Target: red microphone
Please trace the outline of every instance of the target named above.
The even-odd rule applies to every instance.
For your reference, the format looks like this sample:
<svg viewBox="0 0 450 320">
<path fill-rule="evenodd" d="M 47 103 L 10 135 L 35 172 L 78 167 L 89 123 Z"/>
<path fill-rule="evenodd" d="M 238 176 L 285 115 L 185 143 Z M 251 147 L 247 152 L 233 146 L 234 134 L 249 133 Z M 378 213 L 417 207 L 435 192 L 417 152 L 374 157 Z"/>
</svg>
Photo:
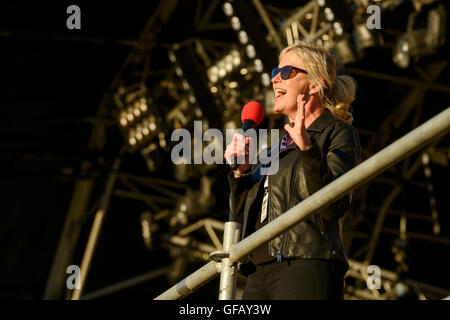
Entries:
<svg viewBox="0 0 450 320">
<path fill-rule="evenodd" d="M 245 132 L 249 129 L 258 126 L 262 120 L 264 116 L 264 108 L 260 103 L 252 101 L 246 104 L 243 109 L 241 115 L 241 120 L 243 124 L 241 129 Z M 237 153 L 233 157 L 233 163 L 230 165 L 232 170 L 237 170 L 238 166 L 237 161 Z"/>
</svg>

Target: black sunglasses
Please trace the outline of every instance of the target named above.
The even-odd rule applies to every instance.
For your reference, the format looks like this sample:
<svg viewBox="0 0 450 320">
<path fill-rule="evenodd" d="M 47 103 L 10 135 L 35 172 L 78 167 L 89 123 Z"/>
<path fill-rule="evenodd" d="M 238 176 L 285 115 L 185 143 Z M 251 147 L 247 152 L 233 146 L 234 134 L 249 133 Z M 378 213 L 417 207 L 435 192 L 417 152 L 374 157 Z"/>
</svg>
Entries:
<svg viewBox="0 0 450 320">
<path fill-rule="evenodd" d="M 309 73 L 306 70 L 289 65 L 288 65 L 281 68 L 273 68 L 271 77 L 273 79 L 277 74 L 281 72 L 281 77 L 283 80 L 287 80 L 292 78 L 299 72 L 307 74 Z"/>
</svg>

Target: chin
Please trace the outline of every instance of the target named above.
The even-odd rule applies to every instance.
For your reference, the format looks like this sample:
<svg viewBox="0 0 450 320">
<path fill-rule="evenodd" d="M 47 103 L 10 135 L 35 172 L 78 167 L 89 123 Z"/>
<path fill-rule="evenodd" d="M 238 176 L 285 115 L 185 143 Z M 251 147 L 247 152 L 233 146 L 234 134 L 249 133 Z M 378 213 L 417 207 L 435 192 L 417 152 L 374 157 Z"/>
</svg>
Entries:
<svg viewBox="0 0 450 320">
<path fill-rule="evenodd" d="M 282 112 L 284 108 L 283 104 L 279 103 L 275 103 L 274 106 L 274 111 L 278 113 Z"/>
</svg>

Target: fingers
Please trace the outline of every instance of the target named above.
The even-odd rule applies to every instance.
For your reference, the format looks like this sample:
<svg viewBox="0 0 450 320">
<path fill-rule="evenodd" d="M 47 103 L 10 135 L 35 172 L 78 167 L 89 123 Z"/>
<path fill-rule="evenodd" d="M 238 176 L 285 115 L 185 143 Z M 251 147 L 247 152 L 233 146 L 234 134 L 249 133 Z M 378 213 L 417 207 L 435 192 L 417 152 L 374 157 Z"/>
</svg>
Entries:
<svg viewBox="0 0 450 320">
<path fill-rule="evenodd" d="M 249 159 L 248 155 L 254 150 L 254 145 L 252 137 L 245 137 L 241 134 L 237 133 L 233 137 L 232 141 L 226 148 L 224 153 L 224 157 L 227 163 L 230 164 L 234 162 L 234 157 L 237 156 L 238 158 L 238 164 L 243 163 L 243 162 L 248 163 L 248 159 Z"/>
<path fill-rule="evenodd" d="M 296 116 L 296 123 L 297 123 L 302 127 L 304 127 L 305 119 L 305 111 L 306 99 L 304 95 L 302 94 L 300 94 L 297 98 L 297 104 L 298 104 Z"/>
</svg>

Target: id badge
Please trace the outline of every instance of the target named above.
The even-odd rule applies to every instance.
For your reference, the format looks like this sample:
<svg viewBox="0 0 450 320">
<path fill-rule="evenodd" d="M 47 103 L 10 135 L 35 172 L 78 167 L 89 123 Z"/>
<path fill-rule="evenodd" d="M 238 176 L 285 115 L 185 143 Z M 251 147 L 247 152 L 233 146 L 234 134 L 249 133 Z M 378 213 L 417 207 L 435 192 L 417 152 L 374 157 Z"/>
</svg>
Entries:
<svg viewBox="0 0 450 320">
<path fill-rule="evenodd" d="M 265 191 L 262 203 L 262 205 L 260 217 L 260 221 L 261 223 L 266 219 L 267 215 L 268 194 L 268 177 L 266 176 L 264 184 L 264 189 Z"/>
<path fill-rule="evenodd" d="M 261 213 L 260 217 L 261 215 L 260 221 L 261 223 L 266 219 L 267 215 L 267 208 L 268 196 L 268 192 L 266 189 L 262 204 Z"/>
</svg>

